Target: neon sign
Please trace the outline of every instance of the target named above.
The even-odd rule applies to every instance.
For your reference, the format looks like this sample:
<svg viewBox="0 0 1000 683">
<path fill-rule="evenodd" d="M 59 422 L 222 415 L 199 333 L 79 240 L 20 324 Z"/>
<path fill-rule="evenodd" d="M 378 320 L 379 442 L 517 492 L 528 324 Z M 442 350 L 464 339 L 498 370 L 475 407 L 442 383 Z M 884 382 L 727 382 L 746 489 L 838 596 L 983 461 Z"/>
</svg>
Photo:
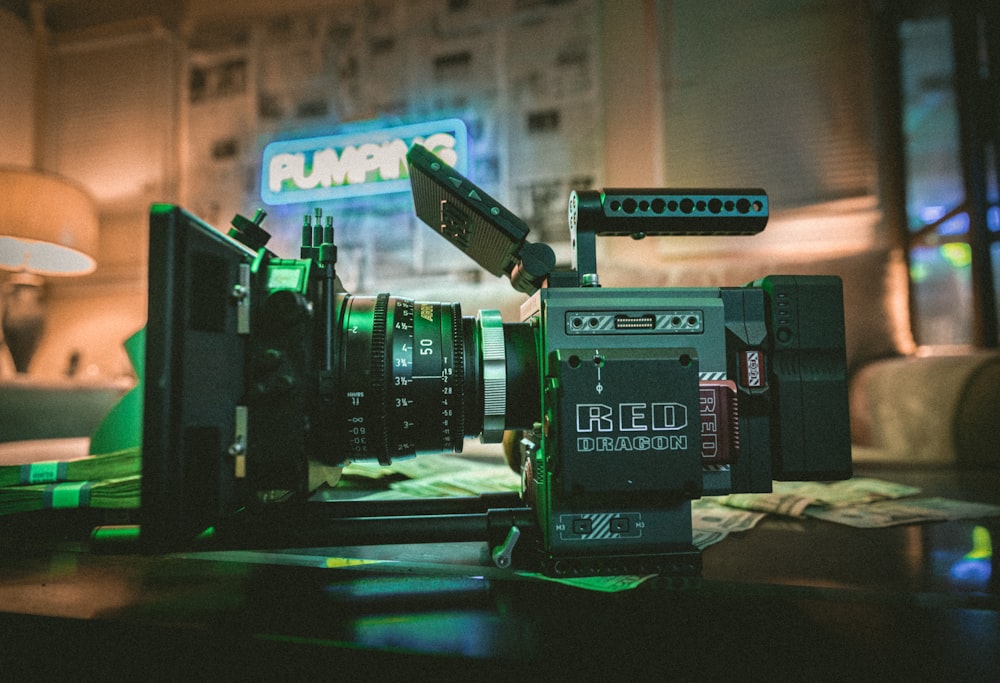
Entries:
<svg viewBox="0 0 1000 683">
<path fill-rule="evenodd" d="M 404 157 L 413 143 L 421 143 L 448 164 L 467 173 L 467 128 L 459 118 L 438 121 L 330 136 L 273 142 L 265 147 L 262 162 L 261 197 L 266 204 L 275 205 L 325 200 L 405 191 L 409 189 L 408 171 Z"/>
</svg>

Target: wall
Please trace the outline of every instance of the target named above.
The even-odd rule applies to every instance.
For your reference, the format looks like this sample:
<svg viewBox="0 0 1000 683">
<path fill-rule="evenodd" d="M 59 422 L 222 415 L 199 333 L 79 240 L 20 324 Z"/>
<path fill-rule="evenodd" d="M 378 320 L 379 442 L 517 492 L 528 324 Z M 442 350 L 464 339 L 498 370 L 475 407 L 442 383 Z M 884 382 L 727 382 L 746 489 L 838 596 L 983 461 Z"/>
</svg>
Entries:
<svg viewBox="0 0 1000 683">
<path fill-rule="evenodd" d="M 29 167 L 34 163 L 33 149 L 34 125 L 33 119 L 35 91 L 34 84 L 35 61 L 34 56 L 34 40 L 28 28 L 17 17 L 0 8 L 0 43 L 4 54 L 0 61 L 0 90 L 4 95 L 0 99 L 0 166 Z M 5 347 L 0 345 L 0 377 L 7 376 L 14 372 L 13 362 Z M 6 280 L 6 274 L 0 271 L 0 289 Z M 0 299 L 0 312 L 3 303 Z"/>
<path fill-rule="evenodd" d="M 29 166 L 33 163 L 33 138 L 34 132 L 33 117 L 35 92 L 33 79 L 35 67 L 33 38 L 25 25 L 7 11 L 0 9 L 0 43 L 3 47 L 3 57 L 0 61 L 0 90 L 4 95 L 0 99 L 0 151 L 0 165 Z"/>
<path fill-rule="evenodd" d="M 88 184 L 101 206 L 101 251 L 97 273 L 51 284 L 51 331 L 38 355 L 37 373 L 59 374 L 75 349 L 88 373 L 113 377 L 129 372 L 119 343 L 143 322 L 145 311 L 146 214 L 150 201 L 177 201 L 222 228 L 235 212 L 251 213 L 259 203 L 259 154 L 269 140 L 335 131 L 370 118 L 390 123 L 451 114 L 467 120 L 474 140 L 473 177 L 522 216 L 569 261 L 564 204 L 570 188 L 634 185 L 763 185 L 773 193 L 771 227 L 761 237 L 730 241 L 695 238 L 608 241 L 599 257 L 606 284 L 626 284 L 630 270 L 668 268 L 672 260 L 788 250 L 817 254 L 866 248 L 881 241 L 872 167 L 864 30 L 859 0 L 756 0 L 737 4 L 690 0 L 499 0 L 372 0 L 293 0 L 283 3 L 226 0 L 212 3 L 164 2 L 164 15 L 50 36 L 42 156 L 46 167 Z M 368 204 L 324 205 L 336 215 L 345 273 L 364 294 L 378 291 L 500 305 L 512 316 L 517 303 L 507 284 L 487 278 L 413 218 L 406 196 Z M 307 207 L 272 208 L 268 223 L 281 253 L 288 253 Z M 28 32 L 13 25 L 18 37 L 0 47 L 3 55 L 24 62 Z M 33 122 L 23 108 L 0 110 L 29 139 Z"/>
<path fill-rule="evenodd" d="M 84 183 L 96 199 L 100 210 L 100 241 L 97 271 L 81 278 L 50 278 L 48 285 L 50 309 L 48 331 L 32 364 L 32 373 L 53 375 L 65 372 L 73 355 L 78 356 L 80 376 L 85 379 L 115 379 L 130 375 L 132 369 L 121 344 L 145 323 L 148 208 L 152 202 L 176 200 L 178 179 L 177 148 L 177 111 L 180 47 L 175 37 L 155 20 L 79 33 L 53 34 L 49 40 L 45 133 L 41 154 L 45 167 Z"/>
<path fill-rule="evenodd" d="M 874 131 L 865 2 L 850 0 L 756 0 L 752 2 L 722 3 L 679 0 L 654 4 L 658 9 L 658 71 L 655 75 L 661 98 L 662 182 L 669 187 L 763 187 L 769 194 L 771 218 L 763 235 L 733 238 L 709 237 L 655 238 L 637 242 L 610 239 L 604 248 L 605 284 L 624 284 L 633 269 L 666 269 L 678 261 L 750 259 L 773 262 L 776 254 L 799 260 L 860 251 L 888 243 L 878 202 L 874 157 Z M 641 96 L 641 83 L 633 82 L 633 92 Z"/>
</svg>

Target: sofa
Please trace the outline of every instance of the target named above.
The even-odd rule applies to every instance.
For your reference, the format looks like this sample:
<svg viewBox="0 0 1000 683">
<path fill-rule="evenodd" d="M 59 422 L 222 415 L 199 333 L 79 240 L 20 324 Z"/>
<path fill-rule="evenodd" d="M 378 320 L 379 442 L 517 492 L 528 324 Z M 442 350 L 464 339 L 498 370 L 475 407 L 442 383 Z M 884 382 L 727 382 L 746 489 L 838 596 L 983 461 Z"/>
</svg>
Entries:
<svg viewBox="0 0 1000 683">
<path fill-rule="evenodd" d="M 88 382 L 48 378 L 40 379 L 29 374 L 8 376 L 0 380 L 0 443 L 37 439 L 64 439 L 89 437 L 107 414 L 129 388 L 128 383 L 112 382 Z"/>
</svg>

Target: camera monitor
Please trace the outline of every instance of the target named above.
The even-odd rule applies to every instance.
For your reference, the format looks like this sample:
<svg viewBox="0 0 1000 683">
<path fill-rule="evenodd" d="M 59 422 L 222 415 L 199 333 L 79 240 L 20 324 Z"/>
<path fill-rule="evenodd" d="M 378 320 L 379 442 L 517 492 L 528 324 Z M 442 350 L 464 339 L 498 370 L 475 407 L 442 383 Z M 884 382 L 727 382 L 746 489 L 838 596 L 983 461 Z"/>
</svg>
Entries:
<svg viewBox="0 0 1000 683">
<path fill-rule="evenodd" d="M 547 244 L 527 242 L 528 225 L 485 192 L 420 145 L 414 145 L 407 154 L 416 215 L 494 276 L 507 275 L 515 289 L 528 293 L 537 290 L 556 265 L 554 252 Z"/>
</svg>

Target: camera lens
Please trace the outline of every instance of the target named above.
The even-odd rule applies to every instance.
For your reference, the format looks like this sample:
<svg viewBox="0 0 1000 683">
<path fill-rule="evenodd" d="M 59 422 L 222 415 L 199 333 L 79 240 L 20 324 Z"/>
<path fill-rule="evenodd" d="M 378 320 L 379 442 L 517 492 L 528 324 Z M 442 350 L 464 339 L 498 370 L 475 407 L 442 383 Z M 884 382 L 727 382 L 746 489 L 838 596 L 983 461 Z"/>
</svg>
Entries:
<svg viewBox="0 0 1000 683">
<path fill-rule="evenodd" d="M 459 303 L 424 302 L 382 293 L 373 297 L 345 295 L 338 298 L 339 318 L 336 344 L 335 395 L 332 426 L 336 450 L 345 460 L 378 459 L 381 463 L 425 453 L 461 452 L 465 436 L 483 435 L 483 440 L 499 442 L 512 417 L 530 424 L 537 412 L 537 374 L 533 332 L 527 324 L 504 324 L 497 313 L 484 312 L 477 318 L 463 318 Z"/>
<path fill-rule="evenodd" d="M 377 297 L 345 296 L 342 300 L 339 351 L 336 355 L 340 380 L 337 384 L 339 402 L 335 418 L 342 421 L 338 432 L 344 439 L 340 451 L 348 459 L 378 458 L 382 462 L 426 452 L 453 451 L 464 437 L 464 333 L 459 305 L 420 302 L 380 293 Z"/>
</svg>

